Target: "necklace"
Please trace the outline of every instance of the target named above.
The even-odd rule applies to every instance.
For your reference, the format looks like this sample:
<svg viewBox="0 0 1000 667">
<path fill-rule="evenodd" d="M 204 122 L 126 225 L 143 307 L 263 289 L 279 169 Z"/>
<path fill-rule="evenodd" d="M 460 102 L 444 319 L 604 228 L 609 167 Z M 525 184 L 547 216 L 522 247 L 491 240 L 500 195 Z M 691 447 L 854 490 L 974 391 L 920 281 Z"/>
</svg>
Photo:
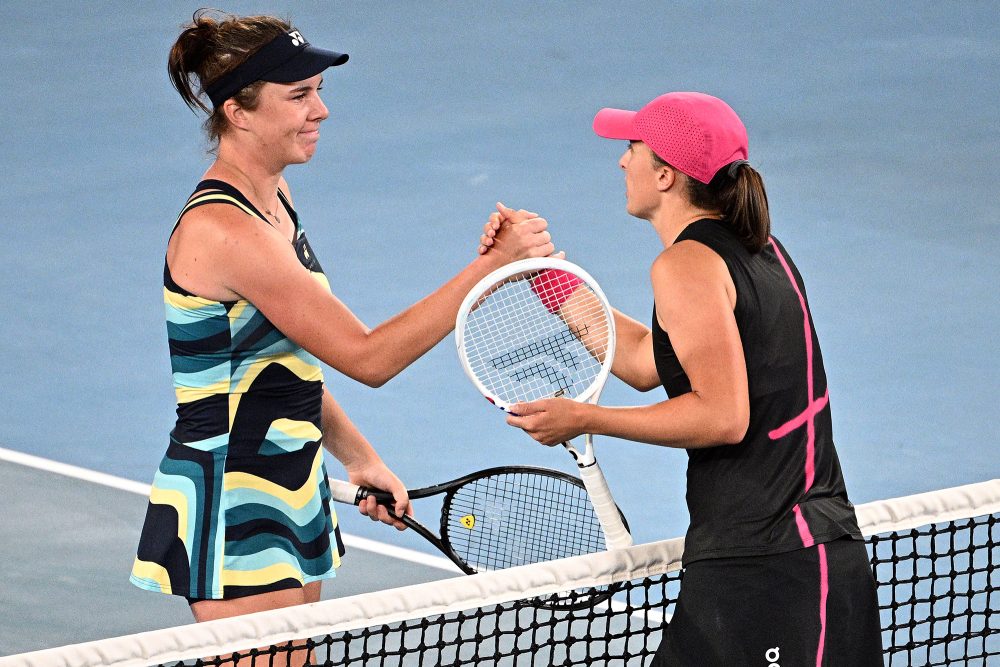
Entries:
<svg viewBox="0 0 1000 667">
<path fill-rule="evenodd" d="M 266 215 L 274 219 L 274 226 L 280 225 L 280 221 L 277 215 L 272 209 L 277 210 L 278 196 L 276 191 L 274 197 L 274 204 L 270 207 L 267 206 L 263 197 L 261 196 L 252 180 L 248 177 L 244 171 L 235 165 L 228 161 L 220 158 L 219 161 L 225 163 L 227 167 L 238 173 L 241 177 L 250 187 L 257 202 L 262 204 L 262 208 Z M 271 221 L 265 218 L 270 226 Z"/>
</svg>

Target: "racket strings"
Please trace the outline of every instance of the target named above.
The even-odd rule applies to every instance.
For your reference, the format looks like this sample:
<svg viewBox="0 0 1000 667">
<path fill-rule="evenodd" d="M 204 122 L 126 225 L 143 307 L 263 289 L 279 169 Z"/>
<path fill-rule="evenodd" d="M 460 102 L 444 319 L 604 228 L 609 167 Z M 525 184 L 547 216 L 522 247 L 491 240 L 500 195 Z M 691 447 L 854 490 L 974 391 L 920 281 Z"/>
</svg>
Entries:
<svg viewBox="0 0 1000 667">
<path fill-rule="evenodd" d="M 585 489 L 569 480 L 536 474 L 506 473 L 479 479 L 458 489 L 451 497 L 442 532 L 446 532 L 452 548 L 477 571 L 493 570 L 605 550 L 604 534 Z"/>
<path fill-rule="evenodd" d="M 610 326 L 609 315 L 602 302 L 586 284 L 574 286 L 572 294 L 553 295 L 533 289 L 530 279 L 536 273 L 521 273 L 488 290 L 478 300 L 478 306 L 466 319 L 463 329 L 463 349 L 469 368 L 490 395 L 508 404 L 558 395 L 574 398 L 580 396 L 592 386 L 600 374 L 603 363 L 607 356 Z M 555 314 L 544 305 L 553 302 L 554 298 L 562 306 Z"/>
</svg>

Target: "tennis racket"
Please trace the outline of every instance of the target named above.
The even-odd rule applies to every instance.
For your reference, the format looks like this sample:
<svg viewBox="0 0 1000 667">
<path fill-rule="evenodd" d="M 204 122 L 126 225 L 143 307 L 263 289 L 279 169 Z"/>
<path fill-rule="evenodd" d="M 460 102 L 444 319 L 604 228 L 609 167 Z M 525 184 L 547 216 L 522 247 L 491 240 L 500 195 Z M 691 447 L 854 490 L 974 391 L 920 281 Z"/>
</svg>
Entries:
<svg viewBox="0 0 1000 667">
<path fill-rule="evenodd" d="M 489 401 L 508 412 L 515 403 L 559 396 L 596 404 L 608 377 L 613 360 L 615 344 L 614 316 L 602 289 L 588 273 L 573 263 L 552 257 L 518 260 L 487 275 L 469 292 L 458 312 L 455 335 L 458 354 L 466 374 Z M 633 543 L 594 454 L 592 435 L 587 434 L 582 452 L 570 443 L 562 443 L 576 462 L 610 548 L 625 548 Z"/>
<path fill-rule="evenodd" d="M 511 466 L 486 469 L 443 483 L 408 491 L 411 500 L 443 495 L 440 517 L 440 537 L 410 516 L 396 517 L 433 545 L 467 574 L 579 555 L 605 550 L 605 538 L 585 488 L 577 478 L 559 471 L 529 466 Z M 395 502 L 391 494 L 338 480 L 328 479 L 334 501 L 356 505 L 369 496 L 374 496 L 379 504 L 392 508 Z"/>
</svg>

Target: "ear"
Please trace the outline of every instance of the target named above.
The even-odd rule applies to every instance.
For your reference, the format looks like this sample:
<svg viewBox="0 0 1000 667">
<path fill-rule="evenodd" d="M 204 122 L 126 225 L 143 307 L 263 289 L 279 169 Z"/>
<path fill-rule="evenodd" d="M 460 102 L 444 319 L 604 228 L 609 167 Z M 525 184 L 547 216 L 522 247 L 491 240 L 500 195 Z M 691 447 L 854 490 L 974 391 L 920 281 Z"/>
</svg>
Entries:
<svg viewBox="0 0 1000 667">
<path fill-rule="evenodd" d="M 673 169 L 665 165 L 657 165 L 657 170 L 656 179 L 658 191 L 665 192 L 671 189 L 678 180 L 678 173 Z"/>
<path fill-rule="evenodd" d="M 247 124 L 247 118 L 246 111 L 232 98 L 228 98 L 223 105 L 223 111 L 230 125 L 238 128 L 245 129 Z"/>
</svg>

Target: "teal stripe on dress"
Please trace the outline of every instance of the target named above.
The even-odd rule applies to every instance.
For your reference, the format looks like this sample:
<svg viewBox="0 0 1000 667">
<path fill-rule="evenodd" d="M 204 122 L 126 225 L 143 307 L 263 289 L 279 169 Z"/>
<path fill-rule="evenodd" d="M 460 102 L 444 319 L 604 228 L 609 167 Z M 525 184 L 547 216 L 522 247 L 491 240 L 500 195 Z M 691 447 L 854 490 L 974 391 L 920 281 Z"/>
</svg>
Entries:
<svg viewBox="0 0 1000 667">
<path fill-rule="evenodd" d="M 322 507 L 317 504 L 313 506 L 313 512 L 303 524 L 295 520 L 282 510 L 269 505 L 247 503 L 238 507 L 226 509 L 226 522 L 228 526 L 237 526 L 258 521 L 266 522 L 270 521 L 285 526 L 301 543 L 312 542 L 326 532 L 328 528 L 326 515 Z"/>
<path fill-rule="evenodd" d="M 175 354 L 170 356 L 174 377 L 183 387 L 201 387 L 212 384 L 229 377 L 229 367 L 228 360 L 220 356 L 212 357 L 205 355 L 179 355 Z"/>
<path fill-rule="evenodd" d="M 246 520 L 246 513 L 241 520 L 241 514 L 245 511 L 260 511 L 259 505 L 271 508 L 280 513 L 287 519 L 284 523 L 291 522 L 298 526 L 308 526 L 322 510 L 318 503 L 318 493 L 314 494 L 302 508 L 294 508 L 277 497 L 255 489 L 240 488 L 227 490 L 227 496 L 228 506 L 226 510 L 227 524 L 239 523 Z"/>
<path fill-rule="evenodd" d="M 192 545 L 190 556 L 191 586 L 192 594 L 196 596 L 197 577 L 195 573 L 199 572 L 202 561 L 199 546 L 202 542 L 204 532 L 213 530 L 215 512 L 205 512 L 203 508 L 208 504 L 206 500 L 206 491 L 204 481 L 207 472 L 198 464 L 192 461 L 172 459 L 167 456 L 161 462 L 159 472 L 169 477 L 186 477 L 191 480 L 195 495 L 193 504 L 189 505 L 189 520 L 192 525 L 191 535 Z M 208 554 L 208 563 L 214 562 L 213 554 Z M 208 525 L 197 518 L 207 516 Z M 205 590 L 215 590 L 210 582 Z M 217 506 L 217 492 L 213 504 Z"/>
<path fill-rule="evenodd" d="M 259 552 L 242 555 L 227 553 L 224 568 L 231 571 L 253 571 L 265 568 L 280 563 L 287 563 L 299 569 L 308 576 L 317 576 L 325 573 L 332 568 L 332 556 L 329 550 L 314 559 L 306 559 L 288 552 L 282 548 L 272 547 Z"/>
<path fill-rule="evenodd" d="M 188 340 L 226 332 L 229 328 L 229 318 L 224 307 L 218 304 L 195 309 L 181 308 L 168 303 L 165 307 L 168 335 L 172 338 Z"/>
</svg>

